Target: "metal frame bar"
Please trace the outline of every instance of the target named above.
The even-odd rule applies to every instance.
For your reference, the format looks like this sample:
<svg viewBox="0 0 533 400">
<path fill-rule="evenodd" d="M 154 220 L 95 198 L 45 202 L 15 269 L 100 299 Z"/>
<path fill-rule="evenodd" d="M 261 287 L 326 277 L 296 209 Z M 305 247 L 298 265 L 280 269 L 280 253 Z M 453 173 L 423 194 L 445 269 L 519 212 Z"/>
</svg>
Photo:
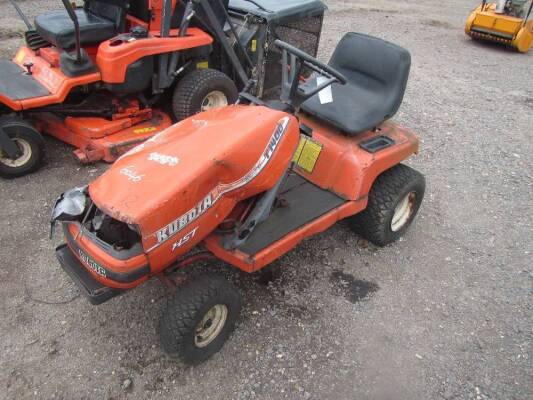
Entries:
<svg viewBox="0 0 533 400">
<path fill-rule="evenodd" d="M 69 0 L 61 0 L 68 14 L 74 25 L 75 30 L 75 34 L 76 48 L 75 47 L 76 55 L 76 62 L 81 64 L 82 58 L 80 38 L 80 31 L 79 22 L 77 16 L 73 7 Z"/>
<path fill-rule="evenodd" d="M 163 7 L 161 11 L 162 13 L 160 32 L 160 37 L 165 38 L 169 36 L 170 32 L 171 21 L 172 15 L 172 0 L 163 0 Z"/>
<path fill-rule="evenodd" d="M 172 81 L 168 73 L 169 67 L 169 53 L 160 54 L 159 59 L 159 69 L 158 73 L 157 86 L 154 91 L 159 94 L 163 89 L 165 89 L 171 85 Z M 161 12 L 162 14 L 160 32 L 160 38 L 166 38 L 170 36 L 170 30 L 172 14 L 172 0 L 163 0 L 163 6 Z"/>
<path fill-rule="evenodd" d="M 207 0 L 197 0 L 200 5 L 203 9 L 207 17 L 209 22 L 213 28 L 214 34 L 224 49 L 231 63 L 243 85 L 245 85 L 248 83 L 249 79 L 244 69 L 233 48 L 229 43 L 228 39 L 219 23 L 213 10 Z"/>
<path fill-rule="evenodd" d="M 195 3 L 202 7 L 207 17 L 212 29 L 212 34 L 224 49 L 231 63 L 243 85 L 248 84 L 249 78 L 223 30 L 208 0 L 194 0 Z M 170 86 L 173 83 L 177 66 L 179 59 L 179 51 L 172 54 L 161 54 L 159 58 L 159 70 L 157 82 L 157 87 L 154 88 L 155 92 L 159 93 Z M 170 34 L 170 29 L 172 13 L 172 0 L 164 0 L 161 30 L 161 37 L 168 37 Z M 188 20 L 192 12 L 194 12 L 193 1 L 189 1 L 186 5 L 186 9 L 180 27 L 184 28 L 188 28 Z M 239 46 L 247 58 L 248 56 L 239 41 Z M 180 32 L 180 36 L 186 35 L 186 32 Z M 227 10 L 225 13 L 228 19 L 229 17 Z M 248 57 L 248 61 L 253 64 Z"/>
<path fill-rule="evenodd" d="M 232 32 L 235 37 L 236 43 L 238 47 L 241 52 L 245 57 L 248 64 L 251 69 L 255 68 L 254 67 L 253 63 L 249 55 L 242 45 L 240 41 L 239 40 L 237 32 L 234 25 L 231 20 L 230 16 L 228 12 L 224 6 L 221 0 L 217 0 L 219 5 L 223 10 L 224 14 Z"/>
<path fill-rule="evenodd" d="M 223 247 L 227 250 L 234 250 L 245 243 L 259 224 L 267 219 L 270 215 L 274 206 L 276 199 L 289 175 L 292 169 L 292 162 L 286 169 L 283 174 L 274 187 L 265 192 L 262 197 L 258 200 L 249 216 L 244 221 L 241 226 L 237 227 L 234 233 L 228 236 L 223 239 Z"/>
<path fill-rule="evenodd" d="M 15 9 L 17 13 L 21 19 L 25 24 L 28 30 L 30 30 L 30 31 L 34 29 L 33 26 L 27 17 L 22 11 L 18 5 L 15 0 L 9 0 L 9 1 Z"/>
<path fill-rule="evenodd" d="M 523 25 L 521 26 L 525 26 L 529 18 L 530 17 L 533 10 L 533 0 L 532 0 L 527 14 L 526 13 L 526 17 L 524 18 Z"/>
<path fill-rule="evenodd" d="M 192 0 L 189 0 L 186 5 L 182 21 L 181 20 L 178 37 L 184 37 L 187 35 L 187 31 L 190 24 L 190 22 L 194 15 L 194 6 Z M 169 85 L 173 83 L 174 79 L 177 75 L 177 66 L 182 52 L 174 52 L 170 57 L 167 73 L 167 82 Z"/>
</svg>

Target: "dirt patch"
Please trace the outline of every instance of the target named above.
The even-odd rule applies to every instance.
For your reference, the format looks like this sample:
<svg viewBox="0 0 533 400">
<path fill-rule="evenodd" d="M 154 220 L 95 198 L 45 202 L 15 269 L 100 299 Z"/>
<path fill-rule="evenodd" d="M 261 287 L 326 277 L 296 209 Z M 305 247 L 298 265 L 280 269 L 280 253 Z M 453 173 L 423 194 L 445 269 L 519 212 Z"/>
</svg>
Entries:
<svg viewBox="0 0 533 400">
<path fill-rule="evenodd" d="M 25 30 L 21 29 L 0 28 L 0 40 L 4 40 L 14 38 L 23 38 Z"/>
<path fill-rule="evenodd" d="M 5 58 L 9 58 L 13 57 L 17 50 L 23 43 L 23 39 L 15 36 L 16 37 L 6 38 L 1 40 L 0 51 L 0 57 Z"/>
<path fill-rule="evenodd" d="M 358 12 L 365 13 L 390 14 L 391 15 L 404 13 L 405 10 L 394 9 L 390 8 L 386 9 L 387 8 L 380 8 L 360 6 L 352 6 L 348 7 L 344 7 L 339 9 L 333 9 L 330 14 L 335 14 L 354 13 Z"/>
<path fill-rule="evenodd" d="M 422 22 L 424 25 L 434 27 L 448 29 L 455 29 L 456 27 L 452 24 L 448 22 L 440 20 L 434 19 L 427 19 Z"/>
<path fill-rule="evenodd" d="M 347 300 L 354 304 L 355 304 L 365 299 L 380 289 L 376 283 L 364 280 L 357 279 L 352 275 L 339 270 L 334 270 L 330 277 L 330 281 L 334 286 L 334 292 L 337 293 L 341 292 Z"/>
</svg>

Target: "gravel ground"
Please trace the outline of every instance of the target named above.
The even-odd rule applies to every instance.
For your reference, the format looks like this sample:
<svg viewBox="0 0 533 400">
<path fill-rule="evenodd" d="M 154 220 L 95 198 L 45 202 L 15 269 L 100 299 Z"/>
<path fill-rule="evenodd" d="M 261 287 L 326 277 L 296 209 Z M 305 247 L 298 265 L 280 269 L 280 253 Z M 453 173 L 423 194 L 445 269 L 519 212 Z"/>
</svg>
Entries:
<svg viewBox="0 0 533 400">
<path fill-rule="evenodd" d="M 352 30 L 383 37 L 408 48 L 413 54 L 412 75 L 403 107 L 395 119 L 418 132 L 422 141 L 421 154 L 408 162 L 427 176 L 427 196 L 417 222 L 402 241 L 383 249 L 364 245 L 343 223 L 308 241 L 273 265 L 271 280 L 240 274 L 219 263 L 208 268 L 220 269 L 242 289 L 246 306 L 237 330 L 222 351 L 206 363 L 195 368 L 178 365 L 160 352 L 155 329 L 166 294 L 155 281 L 101 306 L 91 307 L 59 268 L 52 251 L 61 239 L 48 240 L 48 217 L 53 200 L 61 191 L 96 178 L 107 166 L 78 166 L 66 145 L 47 139 L 48 158 L 46 166 L 34 175 L 0 184 L 0 256 L 4 266 L 0 271 L 0 389 L 0 398 L 13 399 L 156 399 L 533 399 L 532 309 L 533 279 L 532 205 L 533 52 L 524 56 L 494 45 L 471 42 L 463 33 L 463 23 L 476 1 L 451 0 L 436 6 L 434 1 L 356 1 L 329 0 L 320 55 L 325 61 L 344 32 Z M 8 55 L 16 48 L 21 27 L 6 1 L 0 1 L 1 52 Z M 60 2 L 25 0 L 20 5 L 33 14 Z"/>
</svg>

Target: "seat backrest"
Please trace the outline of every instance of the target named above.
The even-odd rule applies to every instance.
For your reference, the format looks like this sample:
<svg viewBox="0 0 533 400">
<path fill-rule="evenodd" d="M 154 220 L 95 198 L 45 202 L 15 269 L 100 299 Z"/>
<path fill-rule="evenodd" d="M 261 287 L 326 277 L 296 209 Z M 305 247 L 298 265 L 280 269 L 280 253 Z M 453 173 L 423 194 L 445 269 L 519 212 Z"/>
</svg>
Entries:
<svg viewBox="0 0 533 400">
<path fill-rule="evenodd" d="M 113 22 L 116 28 L 119 32 L 123 32 L 125 28 L 126 17 L 128 6 L 128 0 L 86 0 L 84 6 L 85 10 L 91 14 L 101 17 Z"/>
<path fill-rule="evenodd" d="M 330 60 L 329 64 L 343 73 L 351 84 L 376 92 L 381 92 L 386 95 L 386 103 L 384 107 L 389 111 L 387 118 L 392 117 L 398 110 L 402 102 L 410 72 L 411 60 L 410 52 L 399 46 L 381 39 L 358 33 L 348 33 L 342 38 Z"/>
</svg>

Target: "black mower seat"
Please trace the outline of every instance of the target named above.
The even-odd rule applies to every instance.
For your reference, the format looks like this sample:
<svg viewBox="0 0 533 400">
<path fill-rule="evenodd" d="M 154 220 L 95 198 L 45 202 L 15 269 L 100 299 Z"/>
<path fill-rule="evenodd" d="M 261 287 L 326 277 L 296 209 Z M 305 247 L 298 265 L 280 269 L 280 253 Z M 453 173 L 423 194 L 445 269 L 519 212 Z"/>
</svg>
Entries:
<svg viewBox="0 0 533 400">
<path fill-rule="evenodd" d="M 408 79 L 411 62 L 410 53 L 401 47 L 377 38 L 357 33 L 347 33 L 337 46 L 329 64 L 343 74 L 349 80 L 345 86 L 336 83 L 332 85 L 333 102 L 324 104 L 320 102 L 319 95 L 315 95 L 302 105 L 302 109 L 307 113 L 329 123 L 350 135 L 355 135 L 376 127 L 392 117 L 398 110 L 402 102 Z"/>
<path fill-rule="evenodd" d="M 82 46 L 96 45 L 115 36 L 123 31 L 124 27 L 127 1 L 124 6 L 117 5 L 116 0 L 108 3 L 104 0 L 93 0 L 85 2 L 84 8 L 75 10 L 79 22 L 80 30 L 80 40 Z M 75 47 L 75 32 L 74 25 L 66 10 L 60 10 L 44 13 L 35 17 L 35 24 L 37 32 L 41 35 L 41 37 L 53 45 L 63 49 L 70 49 Z"/>
</svg>

